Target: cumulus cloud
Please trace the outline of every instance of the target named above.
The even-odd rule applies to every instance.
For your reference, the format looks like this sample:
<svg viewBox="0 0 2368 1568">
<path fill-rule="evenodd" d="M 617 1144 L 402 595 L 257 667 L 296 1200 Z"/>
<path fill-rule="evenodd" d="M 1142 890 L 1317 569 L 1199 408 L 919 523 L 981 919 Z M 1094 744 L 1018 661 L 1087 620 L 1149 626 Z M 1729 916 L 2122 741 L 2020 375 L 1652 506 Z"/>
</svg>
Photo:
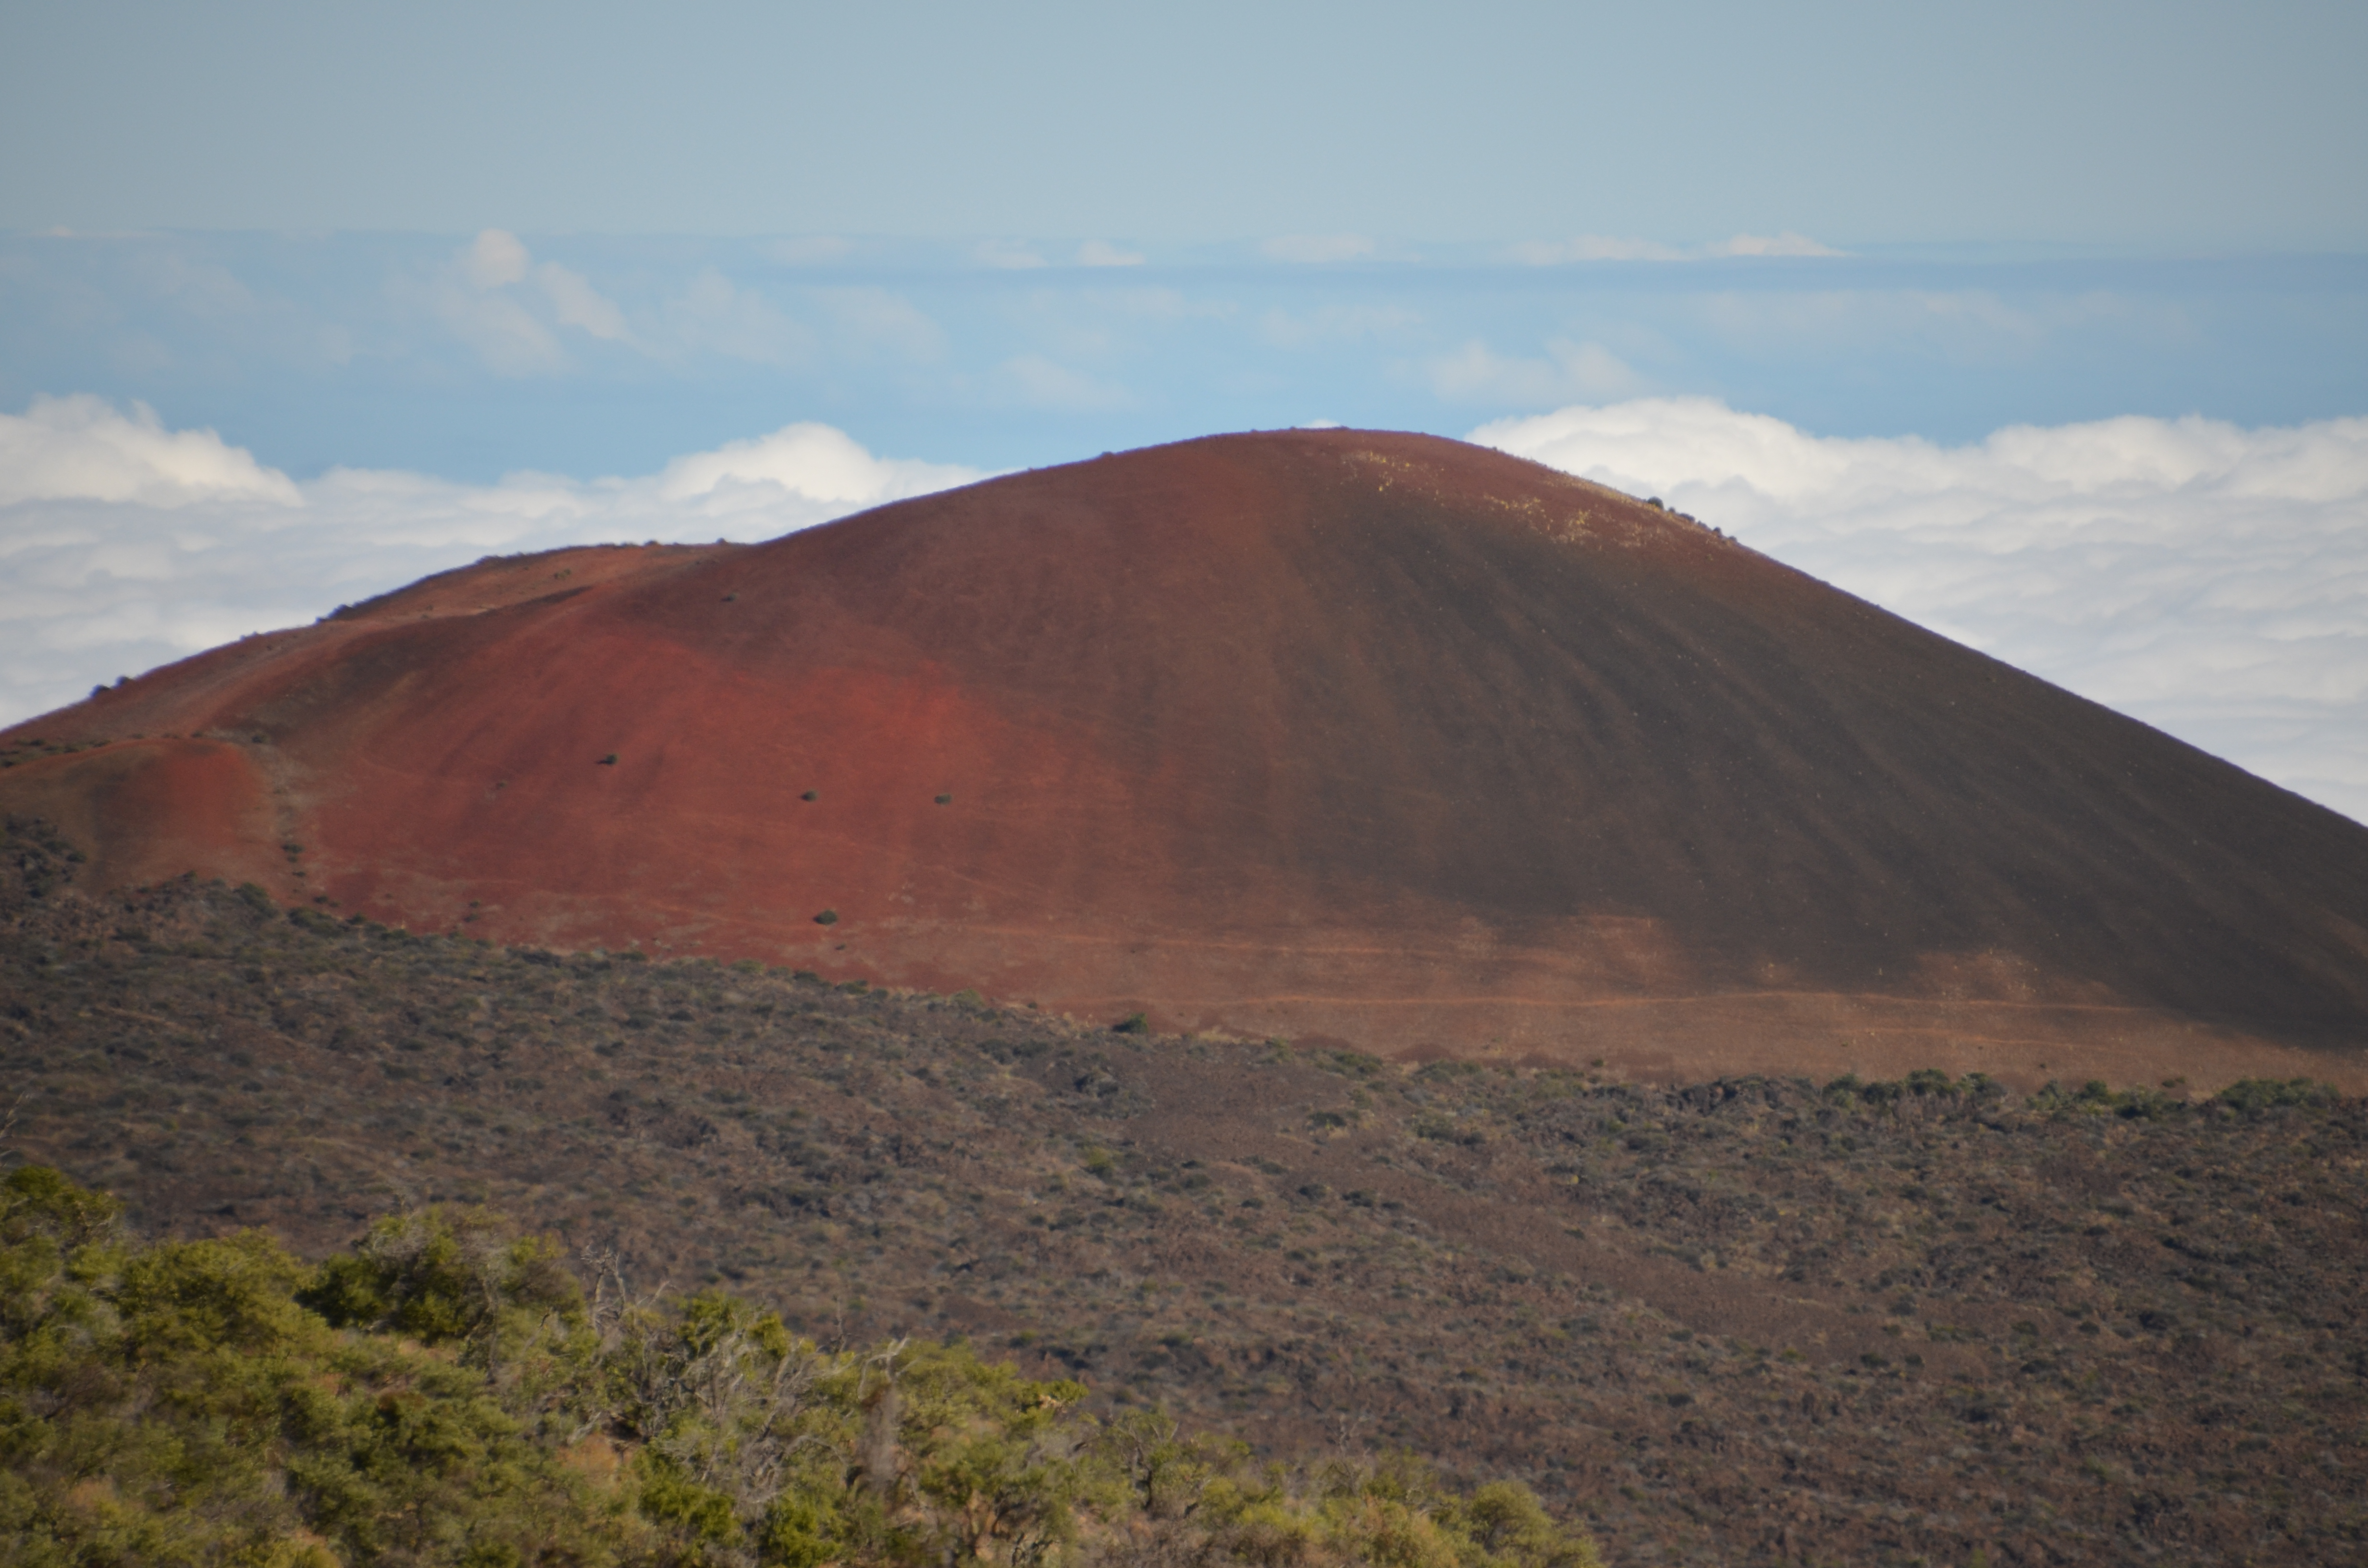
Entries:
<svg viewBox="0 0 2368 1568">
<path fill-rule="evenodd" d="M 2361 821 L 2368 821 L 2368 418 L 2250 430 L 2207 419 L 2123 418 L 2050 428 L 2012 426 L 1964 448 L 1907 438 L 1832 439 L 1699 398 L 1579 407 L 1481 426 L 1471 438 L 1640 494 L 1655 494 L 1778 558 L 1917 621 L 2156 726 Z"/>
<path fill-rule="evenodd" d="M 665 503 L 680 506 L 696 503 L 702 519 L 751 510 L 772 517 L 786 500 L 825 508 L 862 508 L 968 483 L 984 476 L 979 472 L 955 465 L 877 458 L 839 429 L 817 423 L 798 423 L 766 436 L 674 460 L 652 482 L 655 495 Z"/>
<path fill-rule="evenodd" d="M 2368 418 L 2252 430 L 2211 421 L 2127 418 L 2050 428 L 2016 426 L 1961 448 L 1908 438 L 1831 439 L 1701 398 L 1589 403 L 1480 427 L 1472 438 L 1674 505 L 1816 576 L 2169 732 L 2362 821 L 2368 821 Z M 531 473 L 470 486 L 400 472 L 341 470 L 300 483 L 206 430 L 169 430 L 146 408 L 73 397 L 39 399 L 22 415 L 0 415 L 0 721 L 30 716 L 90 688 L 255 631 L 305 622 L 328 609 L 483 555 L 602 540 L 758 539 L 982 476 L 965 468 L 876 457 L 839 429 L 806 423 L 677 459 L 655 474 L 586 481 Z M 1001 367 L 998 391 L 1018 401 L 1081 409 L 1120 405 L 1128 393 L 1049 359 L 1021 356 Z M 1474 359 L 1479 372 L 1526 363 L 1520 376 L 1585 373 L 1586 357 L 1567 344 L 1550 360 Z"/>
<path fill-rule="evenodd" d="M 36 398 L 25 416 L 0 415 L 0 507 L 45 499 L 123 502 L 168 510 L 225 496 L 242 501 L 293 506 L 302 498 L 286 476 L 257 464 L 249 453 L 224 444 L 213 430 L 167 432 L 151 407 L 136 403 L 127 416 L 98 397 L 79 395 L 63 398 Z"/>
<path fill-rule="evenodd" d="M 1372 239 L 1354 234 L 1279 236 L 1265 241 L 1259 249 L 1269 259 L 1295 264 L 1311 265 L 1344 262 L 1371 255 L 1375 247 Z"/>
<path fill-rule="evenodd" d="M 76 699 L 96 684 L 166 663 L 250 632 L 307 622 L 332 608 L 485 555 L 602 541 L 758 540 L 985 476 L 960 466 L 878 458 L 837 428 L 808 423 L 675 460 L 655 475 L 588 481 L 521 473 L 492 485 L 461 485 L 403 472 L 341 470 L 299 483 L 208 431 L 169 431 L 144 407 L 125 414 L 93 397 L 38 400 L 24 416 L 0 415 L 0 722 L 11 722 Z"/>
</svg>

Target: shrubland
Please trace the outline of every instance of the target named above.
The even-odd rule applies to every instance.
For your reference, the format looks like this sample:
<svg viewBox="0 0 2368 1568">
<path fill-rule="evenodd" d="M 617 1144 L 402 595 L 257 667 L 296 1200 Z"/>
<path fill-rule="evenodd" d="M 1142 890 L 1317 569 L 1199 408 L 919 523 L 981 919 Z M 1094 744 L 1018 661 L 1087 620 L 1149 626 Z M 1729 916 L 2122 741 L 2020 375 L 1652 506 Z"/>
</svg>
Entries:
<svg viewBox="0 0 2368 1568">
<path fill-rule="evenodd" d="M 833 1358 L 959 1339 L 1019 1378 L 1079 1388 L 1073 1409 L 1110 1430 L 1154 1409 L 1302 1476 L 1419 1453 L 1457 1495 L 1513 1480 L 1600 1539 L 1611 1561 L 2339 1561 L 2368 1537 L 2368 1107 L 2309 1083 L 2055 1085 L 2032 1094 L 1930 1072 L 1886 1083 L 1752 1078 L 1666 1086 L 1517 1063 L 1395 1063 L 1304 1043 L 1167 1037 L 985 1002 L 837 984 L 759 966 L 507 949 L 282 909 L 256 893 L 188 881 L 103 899 L 75 893 L 67 846 L 20 824 L 0 857 L 0 1068 L 19 1108 L 2 1144 L 120 1196 L 142 1232 L 194 1243 L 267 1226 L 313 1268 L 390 1211 L 494 1205 L 556 1244 L 593 1301 L 733 1294 Z"/>
<path fill-rule="evenodd" d="M 909 1341 L 825 1351 L 753 1303 L 716 1291 L 661 1301 L 585 1289 L 548 1239 L 517 1235 L 495 1214 L 439 1206 L 382 1220 L 351 1250 L 308 1267 L 263 1232 L 141 1244 L 123 1233 L 114 1202 L 42 1166 L 18 1166 L 0 1181 L 0 1555 L 12 1563 L 464 1564 L 747 1564 L 1368 1563 L 1419 1568 L 1593 1568 L 1592 1542 L 1554 1521 L 1523 1486 L 1501 1482 L 1461 1492 L 1414 1459 L 1258 1465 L 1237 1441 L 1187 1437 L 1156 1411 L 1097 1421 L 1075 1381 L 1032 1380 L 962 1345 Z"/>
</svg>

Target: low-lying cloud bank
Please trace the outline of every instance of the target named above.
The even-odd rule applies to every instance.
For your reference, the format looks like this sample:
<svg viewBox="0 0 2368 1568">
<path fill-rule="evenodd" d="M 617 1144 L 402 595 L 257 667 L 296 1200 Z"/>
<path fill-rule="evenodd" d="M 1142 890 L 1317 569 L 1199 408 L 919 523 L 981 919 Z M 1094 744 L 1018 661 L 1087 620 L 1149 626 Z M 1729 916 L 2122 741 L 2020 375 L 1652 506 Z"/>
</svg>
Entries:
<svg viewBox="0 0 2368 1568">
<path fill-rule="evenodd" d="M 1945 449 L 1919 439 L 1827 439 L 1704 399 L 1662 399 L 1579 408 L 1483 426 L 1470 438 L 1636 494 L 1656 495 L 1767 553 L 1914 620 L 2157 727 L 2350 816 L 2368 823 L 2368 418 L 2252 430 L 2205 419 L 2125 418 L 2050 428 L 2009 427 L 1975 445 Z"/>
<path fill-rule="evenodd" d="M 144 406 L 124 413 L 95 397 L 38 399 L 24 416 L 0 415 L 0 724 L 48 710 L 85 695 L 94 684 L 152 668 L 253 631 L 308 622 L 328 610 L 484 556 L 600 541 L 760 540 L 985 476 L 965 467 L 876 458 L 837 428 L 808 423 L 676 460 L 655 475 L 582 481 L 529 472 L 476 487 L 393 471 L 335 470 L 314 481 L 297 483 L 208 431 L 167 431 Z"/>
<path fill-rule="evenodd" d="M 1918 439 L 1827 439 L 1703 399 L 1657 399 L 1582 407 L 1481 426 L 1470 438 L 1678 506 L 1786 562 L 2166 731 L 2368 823 L 2368 418 L 2251 431 L 2214 421 L 2130 418 L 2053 428 L 2010 427 L 1976 445 L 1944 449 Z M 145 409 L 77 397 L 38 400 L 24 416 L 0 415 L 0 723 L 59 707 L 120 674 L 135 674 L 252 631 L 290 625 L 479 556 L 598 541 L 758 540 L 984 476 L 962 467 L 876 458 L 838 429 L 808 423 L 676 460 L 654 475 L 586 481 L 529 473 L 475 487 L 399 472 L 340 470 L 298 483 L 206 431 L 168 431 Z"/>
</svg>

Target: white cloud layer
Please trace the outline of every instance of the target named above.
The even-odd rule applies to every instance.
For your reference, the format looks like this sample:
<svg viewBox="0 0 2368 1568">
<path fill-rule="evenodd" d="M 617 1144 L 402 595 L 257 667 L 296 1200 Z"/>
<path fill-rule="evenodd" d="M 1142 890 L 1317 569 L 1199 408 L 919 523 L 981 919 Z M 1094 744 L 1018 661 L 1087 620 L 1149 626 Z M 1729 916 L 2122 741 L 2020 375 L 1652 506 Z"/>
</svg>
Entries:
<svg viewBox="0 0 2368 1568">
<path fill-rule="evenodd" d="M 1639 494 L 1655 494 L 1761 551 L 1937 631 L 2151 724 L 2356 819 L 2368 823 L 2368 418 L 2249 430 L 2213 420 L 2127 418 L 2049 428 L 2011 426 L 1975 445 L 1945 449 L 1917 438 L 1828 439 L 1702 398 L 1637 401 L 1490 423 L 1470 438 Z"/>
<path fill-rule="evenodd" d="M 958 466 L 877 458 L 836 427 L 806 423 L 674 460 L 656 475 L 585 481 L 528 473 L 473 487 L 401 472 L 338 470 L 300 484 L 208 431 L 167 431 L 144 406 L 127 415 L 93 397 L 37 400 L 24 416 L 0 415 L 0 722 L 13 722 L 80 698 L 95 684 L 151 668 L 256 631 L 308 622 L 340 603 L 356 601 L 482 556 L 602 541 L 762 540 L 898 499 L 972 482 L 985 475 Z"/>
<path fill-rule="evenodd" d="M 101 399 L 85 396 L 36 399 L 26 417 L 0 415 L 0 508 L 36 501 L 74 500 L 128 503 L 168 510 L 218 498 L 292 506 L 300 499 L 296 488 L 284 475 L 257 464 L 246 451 L 226 446 L 211 431 L 167 432 L 149 407 L 136 403 L 127 417 Z"/>
<path fill-rule="evenodd" d="M 1971 447 L 1944 448 L 1918 439 L 1829 439 L 1699 398 L 1587 405 L 1482 426 L 1471 438 L 1678 506 L 1772 555 L 1951 636 L 2151 723 L 2360 820 L 2368 821 L 2368 418 L 2252 431 L 2213 421 L 2129 418 L 2052 428 L 2011 427 Z M 529 473 L 473 486 L 400 472 L 341 470 L 299 483 L 205 430 L 166 430 L 149 409 L 72 397 L 37 400 L 24 415 L 0 415 L 0 722 L 31 716 L 111 681 L 256 631 L 291 624 L 479 556 L 606 540 L 759 539 L 983 476 L 962 467 L 876 458 L 837 428 L 807 423 L 675 460 L 655 475 L 587 481 Z M 1001 369 L 1009 392 L 1026 401 L 1099 407 L 1124 394 L 1047 359 L 1020 357 Z M 1569 347 L 1534 366 L 1471 355 L 1451 366 L 1471 376 L 1583 380 L 1611 368 Z"/>
</svg>

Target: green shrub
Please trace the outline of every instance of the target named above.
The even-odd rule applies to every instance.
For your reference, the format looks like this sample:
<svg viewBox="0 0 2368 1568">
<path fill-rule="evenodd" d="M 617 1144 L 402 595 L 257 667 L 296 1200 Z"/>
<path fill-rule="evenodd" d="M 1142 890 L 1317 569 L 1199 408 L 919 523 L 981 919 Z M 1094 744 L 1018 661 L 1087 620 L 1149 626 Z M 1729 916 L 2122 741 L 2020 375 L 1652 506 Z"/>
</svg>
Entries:
<svg viewBox="0 0 2368 1568">
<path fill-rule="evenodd" d="M 2226 1088 L 2217 1096 L 2218 1102 L 2246 1115 L 2255 1115 L 2273 1108 L 2313 1106 L 2332 1102 L 2337 1096 L 2335 1089 L 2303 1076 L 2285 1081 L 2268 1079 L 2242 1079 Z"/>
<path fill-rule="evenodd" d="M 547 1241 L 517 1235 L 485 1210 L 441 1207 L 379 1221 L 352 1251 L 310 1270 L 263 1232 L 137 1246 L 120 1233 L 116 1204 L 45 1168 L 25 1167 L 0 1185 L 0 1561 L 30 1564 L 235 1563 L 280 1568 L 402 1563 L 486 1568 L 745 1563 L 859 1568 L 1104 1562 L 1154 1540 L 1204 1566 L 1384 1563 L 1409 1568 L 1594 1568 L 1593 1543 L 1551 1518 L 1524 1488 L 1499 1482 L 1464 1494 L 1417 1460 L 1258 1466 L 1231 1439 L 1182 1437 L 1165 1415 L 1137 1410 L 1103 1426 L 1084 1411 L 1081 1384 L 1032 1379 L 961 1346 L 907 1343 L 826 1353 L 755 1304 L 713 1292 L 672 1304 L 624 1297 L 611 1269 L 588 1295 Z"/>
<path fill-rule="evenodd" d="M 495 1328 L 506 1314 L 552 1315 L 572 1322 L 583 1315 L 582 1293 L 553 1244 L 545 1239 L 513 1236 L 502 1218 L 481 1209 L 438 1205 L 423 1211 L 390 1217 L 376 1223 L 350 1255 L 330 1259 L 299 1299 L 334 1325 L 391 1330 L 435 1345 L 475 1340 Z"/>
</svg>

